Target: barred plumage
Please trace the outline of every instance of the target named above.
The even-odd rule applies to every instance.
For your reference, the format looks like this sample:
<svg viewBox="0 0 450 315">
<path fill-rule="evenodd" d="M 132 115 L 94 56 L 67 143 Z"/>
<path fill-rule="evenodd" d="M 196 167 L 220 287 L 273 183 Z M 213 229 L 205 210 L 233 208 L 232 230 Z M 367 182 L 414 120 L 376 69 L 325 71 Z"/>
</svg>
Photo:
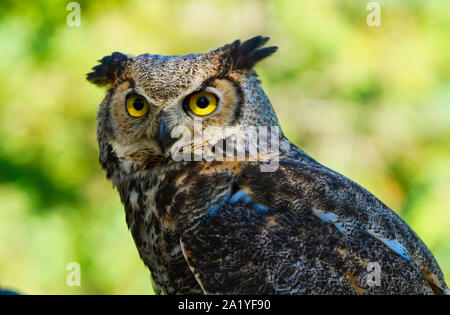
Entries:
<svg viewBox="0 0 450 315">
<path fill-rule="evenodd" d="M 259 61 L 273 53 L 277 47 L 261 48 L 269 39 L 259 36 L 242 43 L 237 41 L 202 54 L 179 56 L 142 55 L 135 57 L 119 53 L 103 58 L 87 79 L 98 85 L 110 84 L 108 93 L 100 105 L 98 116 L 98 140 L 100 151 L 100 163 L 119 192 L 126 211 L 126 219 L 142 259 L 151 271 L 156 291 L 171 294 L 194 293 L 221 294 L 448 294 L 441 270 L 427 247 L 400 217 L 358 184 L 318 163 L 294 145 L 281 132 L 278 168 L 271 172 L 262 172 L 260 167 L 264 162 L 259 160 L 174 161 L 169 152 L 175 142 L 170 140 L 170 133 L 181 124 L 193 132 L 195 120 L 199 119 L 203 130 L 210 126 L 280 126 L 268 99 L 262 90 L 253 66 Z M 189 96 L 203 92 L 206 106 L 217 101 L 210 113 L 199 118 L 189 110 Z M 376 263 L 381 269 L 379 282 L 375 285 L 369 281 L 370 265 Z M 131 93 L 139 103 L 128 104 Z M 205 143 L 190 146 L 208 150 Z M 133 115 L 126 111 L 128 105 L 134 106 Z"/>
</svg>

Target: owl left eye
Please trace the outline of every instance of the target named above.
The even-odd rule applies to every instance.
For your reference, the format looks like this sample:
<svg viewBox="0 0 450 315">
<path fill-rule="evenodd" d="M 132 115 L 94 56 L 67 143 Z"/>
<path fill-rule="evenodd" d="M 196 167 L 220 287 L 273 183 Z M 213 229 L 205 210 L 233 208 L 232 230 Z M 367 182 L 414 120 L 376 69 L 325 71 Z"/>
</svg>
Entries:
<svg viewBox="0 0 450 315">
<path fill-rule="evenodd" d="M 217 103 L 217 98 L 215 94 L 208 92 L 204 92 L 195 94 L 189 96 L 186 103 L 189 110 L 196 115 L 201 116 L 207 115 L 211 113 L 216 109 Z"/>
<path fill-rule="evenodd" d="M 140 117 L 144 115 L 148 112 L 149 108 L 149 104 L 143 96 L 136 94 L 132 94 L 127 96 L 126 103 L 126 107 L 129 114 L 133 117 Z"/>
</svg>

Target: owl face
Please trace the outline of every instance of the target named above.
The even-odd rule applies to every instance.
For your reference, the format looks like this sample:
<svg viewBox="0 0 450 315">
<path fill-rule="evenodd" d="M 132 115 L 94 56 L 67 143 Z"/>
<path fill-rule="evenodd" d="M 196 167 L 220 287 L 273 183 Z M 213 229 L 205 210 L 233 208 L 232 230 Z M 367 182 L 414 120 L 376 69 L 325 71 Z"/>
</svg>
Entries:
<svg viewBox="0 0 450 315">
<path fill-rule="evenodd" d="M 141 169 L 152 164 L 170 161 L 170 148 L 177 139 L 172 137 L 172 131 L 178 126 L 183 126 L 194 133 L 195 123 L 200 124 L 202 129 L 212 125 L 222 128 L 237 125 L 249 125 L 278 124 L 270 103 L 260 87 L 256 74 L 252 69 L 255 63 L 273 53 L 277 47 L 259 48 L 269 39 L 259 36 L 242 43 L 238 41 L 202 54 L 193 54 L 182 56 L 166 56 L 146 54 L 135 57 L 122 54 L 117 52 L 100 60 L 100 65 L 93 68 L 94 71 L 88 74 L 88 80 L 98 85 L 109 85 L 109 89 L 99 108 L 97 133 L 100 149 L 100 162 L 111 176 L 113 171 L 112 166 L 120 164 L 127 169 Z"/>
</svg>

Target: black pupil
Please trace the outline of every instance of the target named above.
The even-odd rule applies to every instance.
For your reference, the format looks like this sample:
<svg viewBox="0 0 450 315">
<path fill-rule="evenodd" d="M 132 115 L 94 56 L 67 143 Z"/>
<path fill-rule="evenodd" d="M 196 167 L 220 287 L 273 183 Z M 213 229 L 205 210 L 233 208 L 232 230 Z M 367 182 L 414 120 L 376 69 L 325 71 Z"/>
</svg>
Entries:
<svg viewBox="0 0 450 315">
<path fill-rule="evenodd" d="M 143 99 L 141 98 L 136 98 L 133 103 L 134 110 L 135 109 L 139 111 L 143 109 L 145 104 Z"/>
<path fill-rule="evenodd" d="M 203 109 L 207 107 L 209 104 L 209 98 L 206 96 L 201 96 L 197 99 L 196 103 L 198 107 Z"/>
</svg>

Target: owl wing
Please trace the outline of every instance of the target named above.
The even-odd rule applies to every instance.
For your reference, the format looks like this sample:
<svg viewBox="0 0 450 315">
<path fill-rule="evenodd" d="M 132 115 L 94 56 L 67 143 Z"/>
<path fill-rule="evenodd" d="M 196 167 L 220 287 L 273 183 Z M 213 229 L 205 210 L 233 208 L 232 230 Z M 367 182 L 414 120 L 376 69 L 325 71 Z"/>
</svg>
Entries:
<svg viewBox="0 0 450 315">
<path fill-rule="evenodd" d="M 408 226 L 394 213 L 361 187 L 341 175 L 319 165 L 282 162 L 277 172 L 264 175 L 251 167 L 243 171 L 244 187 L 222 203 L 211 207 L 209 213 L 187 229 L 179 241 L 186 260 L 201 287 L 206 294 L 419 294 L 448 293 L 441 271 L 426 247 Z"/>
</svg>

